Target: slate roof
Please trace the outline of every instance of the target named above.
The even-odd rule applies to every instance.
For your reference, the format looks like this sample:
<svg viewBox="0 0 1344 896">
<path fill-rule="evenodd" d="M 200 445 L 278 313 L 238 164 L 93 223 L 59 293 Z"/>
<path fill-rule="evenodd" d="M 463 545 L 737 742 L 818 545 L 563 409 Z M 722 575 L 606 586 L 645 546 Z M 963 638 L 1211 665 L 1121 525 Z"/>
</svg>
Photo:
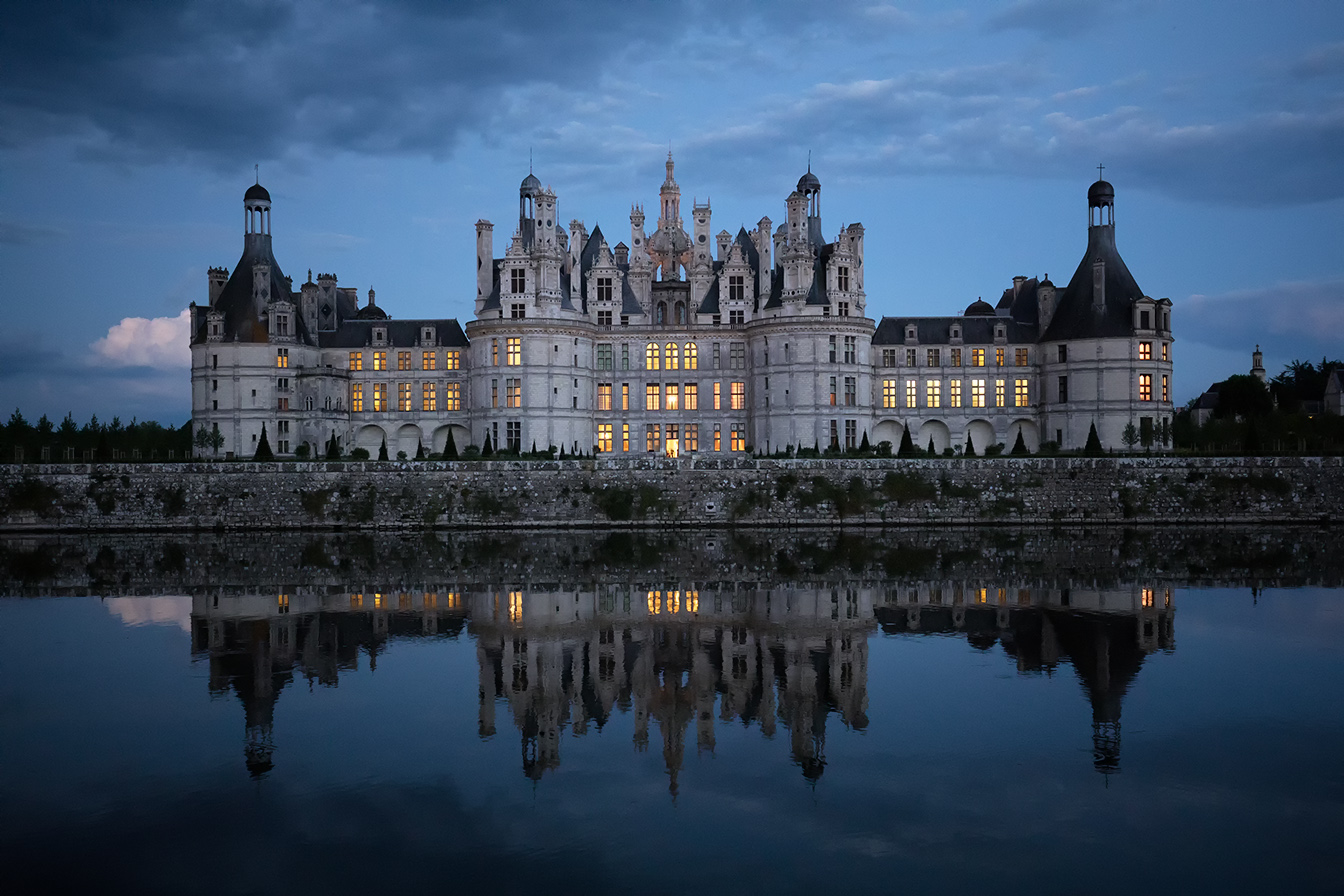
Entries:
<svg viewBox="0 0 1344 896">
<path fill-rule="evenodd" d="M 386 327 L 389 347 L 409 347 L 418 345 L 422 328 L 427 326 L 436 328 L 436 345 L 466 348 L 468 341 L 457 319 L 412 319 L 377 321 L 356 319 L 343 321 L 336 330 L 319 333 L 319 344 L 325 348 L 362 348 L 372 344 L 372 327 Z"/>
<path fill-rule="evenodd" d="M 243 253 L 211 310 L 224 314 L 222 341 L 257 342 L 269 341 L 266 325 L 257 312 L 253 300 L 253 265 L 270 264 L 270 301 L 289 301 L 298 306 L 298 295 L 292 292 L 287 280 L 273 255 L 270 235 L 247 234 Z M 302 315 L 295 314 L 296 336 L 301 344 L 314 344 L 314 340 L 303 321 Z M 192 337 L 192 343 L 207 342 L 207 325 L 205 315 L 201 315 L 201 328 Z"/>
<path fill-rule="evenodd" d="M 975 346 L 994 344 L 994 327 L 1000 323 L 1006 326 L 1006 340 L 1010 343 L 1031 343 L 1036 341 L 1035 329 L 1020 324 L 1010 318 L 993 316 L 903 317 L 890 317 L 884 316 L 879 323 L 872 339 L 872 345 L 905 345 L 906 325 L 915 324 L 918 344 L 939 346 L 948 344 L 952 325 L 959 324 L 962 329 L 962 344 Z"/>
<path fill-rule="evenodd" d="M 1067 287 L 1057 294 L 1057 309 L 1042 340 L 1049 341 L 1070 339 L 1131 336 L 1133 332 L 1132 302 L 1144 296 L 1116 249 L 1114 225 L 1090 226 L 1087 250 Z M 1099 257 L 1105 262 L 1105 304 L 1100 314 L 1093 310 L 1093 262 Z"/>
</svg>

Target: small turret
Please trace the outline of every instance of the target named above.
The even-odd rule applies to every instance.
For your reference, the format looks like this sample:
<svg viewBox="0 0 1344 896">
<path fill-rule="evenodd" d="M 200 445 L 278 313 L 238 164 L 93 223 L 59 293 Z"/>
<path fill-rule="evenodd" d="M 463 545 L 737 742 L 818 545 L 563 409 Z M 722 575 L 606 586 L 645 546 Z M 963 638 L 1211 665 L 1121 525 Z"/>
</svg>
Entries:
<svg viewBox="0 0 1344 896">
<path fill-rule="evenodd" d="M 1261 383 L 1265 383 L 1267 376 L 1265 368 L 1263 366 L 1263 355 L 1258 344 L 1257 344 L 1253 353 L 1253 362 L 1250 374 L 1258 379 Z"/>
<path fill-rule="evenodd" d="M 209 307 L 214 307 L 218 298 L 227 282 L 229 273 L 227 268 L 219 267 L 211 267 L 208 271 L 208 289 Z"/>
</svg>

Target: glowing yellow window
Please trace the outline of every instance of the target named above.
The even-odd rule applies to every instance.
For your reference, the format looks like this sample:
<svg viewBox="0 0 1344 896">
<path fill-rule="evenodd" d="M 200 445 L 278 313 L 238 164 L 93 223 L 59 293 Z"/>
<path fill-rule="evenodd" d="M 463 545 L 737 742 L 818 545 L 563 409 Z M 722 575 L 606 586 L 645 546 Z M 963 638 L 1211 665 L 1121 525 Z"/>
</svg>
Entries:
<svg viewBox="0 0 1344 896">
<path fill-rule="evenodd" d="M 1143 341 L 1138 344 L 1138 356 L 1140 360 L 1148 361 L 1152 359 L 1152 343 L 1147 341 Z"/>
<path fill-rule="evenodd" d="M 996 366 L 1001 367 L 1005 365 L 1005 349 L 1001 347 L 995 349 L 995 354 Z"/>
<path fill-rule="evenodd" d="M 985 350 L 982 348 L 976 348 L 971 350 L 971 366 L 978 367 L 985 367 Z"/>
<path fill-rule="evenodd" d="M 675 343 L 667 343 L 665 346 L 665 356 L 666 364 L 665 369 L 670 370 L 677 370 L 680 366 L 680 353 L 679 346 Z"/>
<path fill-rule="evenodd" d="M 956 408 L 962 407 L 962 380 L 954 380 L 949 383 L 949 407 Z"/>
<path fill-rule="evenodd" d="M 683 405 L 686 410 L 698 410 L 698 385 L 694 383 L 686 383 L 683 389 Z"/>
<path fill-rule="evenodd" d="M 398 364 L 398 370 L 412 370 L 411 353 L 407 351 L 397 352 Z"/>
<path fill-rule="evenodd" d="M 930 408 L 939 408 L 941 405 L 941 381 L 933 380 L 926 381 L 926 406 Z"/>
<path fill-rule="evenodd" d="M 351 594 L 350 602 L 352 608 L 361 608 L 363 604 L 363 593 Z"/>
<path fill-rule="evenodd" d="M 386 351 L 377 351 L 373 353 L 372 370 L 386 370 L 387 366 Z"/>
<path fill-rule="evenodd" d="M 1149 374 L 1139 374 L 1139 400 L 1144 401 L 1152 401 L 1152 376 Z"/>
<path fill-rule="evenodd" d="M 445 401 L 445 410 L 454 411 L 461 410 L 461 387 L 459 383 L 447 383 L 444 385 Z"/>
<path fill-rule="evenodd" d="M 517 366 L 521 365 L 521 337 L 508 337 L 506 346 L 507 352 L 506 362 L 508 366 Z"/>
<path fill-rule="evenodd" d="M 437 356 L 434 351 L 424 351 L 422 354 L 422 369 L 427 370 L 436 370 Z"/>
<path fill-rule="evenodd" d="M 434 385 L 430 383 L 424 383 L 422 386 L 422 411 L 436 411 L 436 391 Z"/>
<path fill-rule="evenodd" d="M 665 409 L 671 411 L 675 411 L 680 409 L 680 405 L 679 384 L 666 384 L 665 389 Z"/>
<path fill-rule="evenodd" d="M 994 398 L 996 407 L 1004 407 L 1006 400 L 1006 381 L 1002 379 L 996 379 L 994 382 Z"/>
<path fill-rule="evenodd" d="M 352 384 L 350 404 L 352 412 L 362 412 L 364 409 L 364 396 L 362 384 Z"/>
<path fill-rule="evenodd" d="M 659 370 L 661 359 L 659 347 L 656 343 L 648 343 L 646 346 L 646 370 Z"/>
<path fill-rule="evenodd" d="M 398 410 L 403 411 L 408 411 L 412 410 L 412 383 L 398 383 Z"/>
<path fill-rule="evenodd" d="M 611 452 L 613 439 L 613 424 L 598 424 L 598 450 L 604 452 Z"/>
<path fill-rule="evenodd" d="M 649 591 L 647 598 L 648 613 L 653 614 L 657 614 L 661 612 L 662 602 L 662 595 L 661 591 Z"/>
<path fill-rule="evenodd" d="M 883 408 L 894 408 L 898 407 L 898 385 L 897 380 L 891 379 L 884 379 L 882 383 Z"/>
<path fill-rule="evenodd" d="M 282 348 L 277 350 L 277 367 L 282 368 L 288 368 L 289 364 L 288 348 Z"/>
<path fill-rule="evenodd" d="M 354 371 L 362 371 L 363 367 L 363 362 L 362 353 L 357 351 L 353 351 L 349 353 L 349 370 Z"/>
<path fill-rule="evenodd" d="M 1029 388 L 1027 379 L 1015 379 L 1014 384 L 1015 407 L 1025 407 L 1029 406 Z"/>
<path fill-rule="evenodd" d="M 373 384 L 372 409 L 375 412 L 388 410 L 388 389 L 387 384 Z"/>
<path fill-rule="evenodd" d="M 597 410 L 611 410 L 612 384 L 608 383 L 598 383 Z"/>
<path fill-rule="evenodd" d="M 684 369 L 689 370 L 693 370 L 697 369 L 698 361 L 698 353 L 697 344 L 693 342 L 687 342 L 684 346 Z"/>
<path fill-rule="evenodd" d="M 721 383 L 715 382 L 713 385 L 713 410 L 721 410 Z"/>
<path fill-rule="evenodd" d="M 741 410 L 745 409 L 745 382 L 733 382 L 731 385 L 731 409 L 736 410 Z"/>
<path fill-rule="evenodd" d="M 906 382 L 905 394 L 906 408 L 912 408 L 917 407 L 917 381 L 909 378 Z"/>
<path fill-rule="evenodd" d="M 661 397 L 661 390 L 659 384 L 646 384 L 646 410 L 655 411 L 660 409 Z"/>
<path fill-rule="evenodd" d="M 1154 590 L 1149 588 L 1143 588 L 1141 591 L 1141 605 L 1145 608 L 1153 608 L 1155 604 L 1155 599 Z"/>
<path fill-rule="evenodd" d="M 445 351 L 445 363 L 444 368 L 448 370 L 455 370 L 460 369 L 461 353 L 457 350 Z"/>
</svg>

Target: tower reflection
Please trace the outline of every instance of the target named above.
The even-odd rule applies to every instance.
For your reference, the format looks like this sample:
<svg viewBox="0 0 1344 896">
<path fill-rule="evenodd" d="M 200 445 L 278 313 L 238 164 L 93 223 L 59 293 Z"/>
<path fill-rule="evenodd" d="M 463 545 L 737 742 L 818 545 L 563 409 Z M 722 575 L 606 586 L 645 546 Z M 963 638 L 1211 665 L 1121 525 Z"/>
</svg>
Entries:
<svg viewBox="0 0 1344 896">
<path fill-rule="evenodd" d="M 1120 770 L 1121 702 L 1148 654 L 1174 648 L 1172 587 L 1160 582 L 1115 585 L 1104 590 L 948 581 L 762 583 L 749 581 L 661 581 L 491 584 L 352 590 L 295 590 L 263 595 L 193 596 L 192 637 L 194 656 L 208 664 L 211 693 L 235 692 L 245 710 L 245 760 L 252 775 L 264 775 L 274 764 L 273 720 L 279 695 L 296 677 L 332 687 L 364 657 L 372 669 L 393 639 L 471 636 L 476 641 L 479 734 L 499 737 L 501 709 L 519 738 L 522 772 L 536 781 L 561 764 L 562 735 L 568 728 L 576 737 L 603 727 L 618 713 L 631 716 L 634 750 L 659 749 L 674 796 L 692 730 L 696 751 L 714 751 L 717 725 L 739 723 L 771 739 L 783 725 L 792 761 L 813 782 L 825 772 L 827 724 L 862 730 L 867 726 L 870 638 L 957 635 L 982 652 L 999 646 L 1023 675 L 1072 666 L 1091 704 L 1094 768 L 1106 775 Z"/>
</svg>

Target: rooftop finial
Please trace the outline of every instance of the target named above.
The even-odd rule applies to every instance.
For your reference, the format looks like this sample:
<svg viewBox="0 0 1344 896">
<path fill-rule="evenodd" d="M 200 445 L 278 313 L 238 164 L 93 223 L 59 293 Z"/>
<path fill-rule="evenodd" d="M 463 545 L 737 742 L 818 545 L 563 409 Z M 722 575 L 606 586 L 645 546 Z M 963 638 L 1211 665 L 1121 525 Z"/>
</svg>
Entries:
<svg viewBox="0 0 1344 896">
<path fill-rule="evenodd" d="M 259 164 L 254 164 L 255 181 L 259 186 Z"/>
<path fill-rule="evenodd" d="M 811 153 L 809 149 L 808 154 L 807 170 L 809 174 L 810 172 L 810 159 Z"/>
<path fill-rule="evenodd" d="M 529 147 L 529 174 L 533 174 L 533 151 L 532 147 Z"/>
<path fill-rule="evenodd" d="M 1104 170 L 1104 165 L 1099 163 L 1098 167 L 1099 173 L 1098 180 L 1103 180 L 1102 174 Z"/>
</svg>

